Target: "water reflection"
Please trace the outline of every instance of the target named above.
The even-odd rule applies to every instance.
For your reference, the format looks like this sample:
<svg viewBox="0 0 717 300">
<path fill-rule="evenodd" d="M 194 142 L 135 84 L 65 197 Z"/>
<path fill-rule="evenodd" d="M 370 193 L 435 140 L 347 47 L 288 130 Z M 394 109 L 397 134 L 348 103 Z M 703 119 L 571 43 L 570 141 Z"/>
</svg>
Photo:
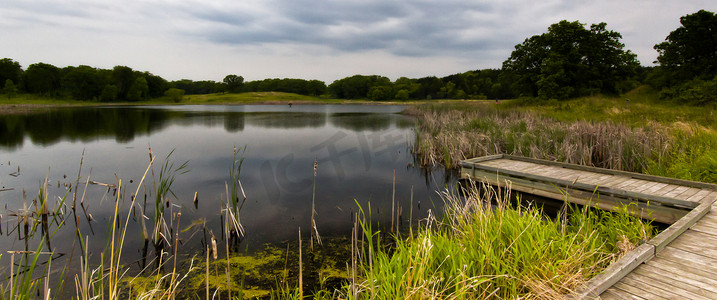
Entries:
<svg viewBox="0 0 717 300">
<path fill-rule="evenodd" d="M 48 177 L 52 200 L 77 190 L 70 187 L 79 187 L 80 199 L 84 193 L 86 179 L 111 184 L 121 179 L 124 186 L 120 198 L 123 210 L 127 211 L 134 192 L 139 190 L 137 207 L 128 226 L 130 232 L 142 233 L 141 214 L 152 216 L 154 212 L 154 191 L 163 159 L 173 150 L 172 163 L 189 162 L 189 173 L 178 177 L 171 188 L 176 197 L 169 195 L 168 217 L 178 211 L 182 212 L 182 230 L 191 224 L 192 230 L 183 231 L 181 252 L 188 255 L 205 249 L 208 231 L 220 237 L 222 220 L 220 210 L 226 198 L 234 147 L 247 147 L 240 177 L 247 200 L 240 215 L 246 234 L 242 249 L 295 239 L 298 228 L 308 233 L 312 198 L 316 198 L 317 226 L 323 236 L 346 235 L 352 224 L 352 212 L 357 211 L 357 202 L 367 210 L 370 201 L 373 219 L 389 225 L 394 191 L 397 204 L 405 212 L 412 211 L 414 219 L 422 218 L 440 202 L 435 191 L 443 188 L 452 175 L 413 168 L 409 148 L 413 139 L 412 118 L 399 114 L 401 106 L 299 105 L 292 106 L 266 106 L 112 107 L 63 109 L 24 115 L 0 116 L 0 188 L 8 187 L 13 190 L 0 192 L 0 201 L 8 205 L 7 211 L 16 211 L 31 203 L 39 182 Z M 117 196 L 105 186 L 88 185 L 83 205 L 95 221 L 79 223 L 79 231 L 90 236 L 89 250 L 98 258 L 105 246 Z M 127 251 L 127 261 L 139 261 L 147 255 L 154 255 L 140 233 L 129 236 L 124 244 L 137 251 Z M 52 247 L 58 252 L 69 253 L 76 232 L 73 224 L 53 236 Z M 138 185 L 147 166 L 149 146 L 158 160 L 142 186 Z M 18 250 L 17 237 L 1 236 L 0 251 Z M 315 196 L 313 192 L 314 161 L 318 161 Z M 195 205 L 192 198 L 196 192 L 201 200 Z"/>
<path fill-rule="evenodd" d="M 346 107 L 334 111 L 331 106 L 296 106 L 288 109 L 283 106 L 268 106 L 264 105 L 244 110 L 243 106 L 229 107 L 224 110 L 217 110 L 216 107 L 194 106 L 195 110 L 179 109 L 166 109 L 162 107 L 105 107 L 61 109 L 25 114 L 0 115 L 0 145 L 8 150 L 13 150 L 24 144 L 26 136 L 34 144 L 48 146 L 64 141 L 90 141 L 95 139 L 112 138 L 119 143 L 129 143 L 139 136 L 149 135 L 170 125 L 191 126 L 198 125 L 212 127 L 222 124 L 227 132 L 240 132 L 248 125 L 265 128 L 320 128 L 328 122 L 335 127 L 355 131 L 370 131 L 383 130 L 393 126 L 403 129 L 410 128 L 413 123 L 399 116 L 391 115 L 387 117 L 385 111 L 396 113 L 396 106 L 363 107 L 360 112 L 348 112 Z M 384 112 L 377 113 L 382 107 Z"/>
</svg>

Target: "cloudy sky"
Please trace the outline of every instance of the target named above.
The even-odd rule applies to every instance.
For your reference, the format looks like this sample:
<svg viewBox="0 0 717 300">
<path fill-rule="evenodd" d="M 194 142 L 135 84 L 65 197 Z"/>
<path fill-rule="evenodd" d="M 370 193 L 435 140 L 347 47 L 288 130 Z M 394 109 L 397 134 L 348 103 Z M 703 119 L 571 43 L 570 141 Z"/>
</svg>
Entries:
<svg viewBox="0 0 717 300">
<path fill-rule="evenodd" d="M 609 29 L 622 33 L 626 48 L 636 53 L 643 65 L 651 65 L 657 56 L 652 47 L 679 26 L 679 17 L 704 9 L 717 11 L 715 0 L 501 0 L 434 0 L 181 0 L 0 0 L 0 58 L 8 57 L 20 62 L 24 69 L 32 63 L 46 62 L 60 67 L 83 64 L 103 68 L 124 65 L 143 71 L 149 71 L 166 79 L 220 80 L 227 74 L 240 74 L 247 80 L 288 77 L 323 80 L 328 83 L 353 74 L 380 74 L 395 79 L 399 77 L 443 76 L 469 70 L 500 67 L 516 45 L 528 37 L 545 32 L 549 25 L 565 19 L 589 24 L 606 22 Z"/>
</svg>

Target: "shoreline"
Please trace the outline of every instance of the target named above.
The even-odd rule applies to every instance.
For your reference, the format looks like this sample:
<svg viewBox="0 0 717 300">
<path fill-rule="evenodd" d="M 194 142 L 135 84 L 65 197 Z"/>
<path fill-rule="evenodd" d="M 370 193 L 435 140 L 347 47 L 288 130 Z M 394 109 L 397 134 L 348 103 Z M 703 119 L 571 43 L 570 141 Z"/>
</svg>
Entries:
<svg viewBox="0 0 717 300">
<path fill-rule="evenodd" d="M 71 100 L 64 103 L 57 101 L 60 103 L 10 103 L 0 104 L 0 115 L 26 114 L 40 112 L 52 109 L 65 108 L 96 107 L 123 106 L 176 106 L 199 105 L 287 105 L 291 102 L 291 105 L 324 105 L 328 104 L 345 105 L 357 104 L 360 105 L 399 105 L 412 106 L 426 104 L 451 103 L 492 103 L 494 100 L 475 100 L 453 99 L 429 100 L 391 101 L 346 100 L 342 99 L 327 99 L 305 100 L 277 99 L 275 100 L 235 101 L 218 102 L 209 101 L 205 102 L 195 101 L 197 102 L 189 101 L 180 103 L 147 101 L 145 102 L 109 102 L 105 103 L 76 101 Z"/>
</svg>

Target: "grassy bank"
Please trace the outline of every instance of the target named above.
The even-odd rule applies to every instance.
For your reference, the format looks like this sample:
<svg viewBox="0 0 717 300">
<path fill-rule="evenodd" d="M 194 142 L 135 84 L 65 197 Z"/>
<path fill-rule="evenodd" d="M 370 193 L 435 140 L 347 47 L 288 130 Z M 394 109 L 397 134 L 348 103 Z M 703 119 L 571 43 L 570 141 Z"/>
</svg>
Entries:
<svg viewBox="0 0 717 300">
<path fill-rule="evenodd" d="M 361 280 L 355 280 L 344 288 L 348 299 L 474 299 L 497 298 L 558 299 L 570 294 L 587 280 L 597 274 L 623 254 L 634 248 L 636 243 L 649 239 L 655 232 L 649 224 L 625 214 L 567 206 L 554 220 L 546 219 L 539 208 L 531 207 L 513 207 L 508 204 L 510 195 L 497 193 L 492 188 L 471 186 L 461 195 L 446 191 L 441 198 L 446 202 L 445 217 L 439 220 L 429 217 L 419 229 L 417 235 L 395 241 L 395 246 L 389 250 L 374 237 L 378 234 L 363 226 L 366 245 L 358 249 L 358 256 L 362 259 Z"/>
<path fill-rule="evenodd" d="M 714 108 L 686 106 L 657 101 L 655 92 L 640 88 L 622 97 L 595 96 L 565 101 L 512 100 L 496 105 L 455 103 L 412 107 L 407 112 L 418 117 L 419 122 L 414 150 L 418 153 L 420 164 L 429 167 L 442 166 L 454 169 L 461 159 L 493 154 L 504 153 L 592 166 L 716 183 L 717 179 L 717 119 Z"/>
</svg>

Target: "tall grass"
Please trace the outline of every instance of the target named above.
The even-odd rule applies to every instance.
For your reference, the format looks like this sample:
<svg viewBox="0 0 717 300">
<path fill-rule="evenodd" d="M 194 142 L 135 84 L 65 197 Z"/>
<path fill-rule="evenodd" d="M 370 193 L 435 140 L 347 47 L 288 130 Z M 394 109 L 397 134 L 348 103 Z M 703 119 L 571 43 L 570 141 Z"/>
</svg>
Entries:
<svg viewBox="0 0 717 300">
<path fill-rule="evenodd" d="M 467 188 L 464 197 L 455 192 L 443 192 L 442 197 L 446 203 L 446 218 L 438 220 L 430 215 L 415 238 L 397 239 L 394 248 L 390 250 L 376 241 L 376 234 L 363 222 L 366 245 L 362 250 L 373 258 L 363 263 L 362 274 L 363 280 L 349 285 L 345 290 L 345 296 L 351 299 L 459 299 L 506 298 L 555 299 L 571 294 L 575 289 L 630 249 L 630 245 L 649 238 L 655 232 L 650 224 L 623 213 L 613 213 L 590 209 L 570 207 L 565 213 L 554 220 L 546 219 L 540 209 L 533 207 L 510 207 L 507 196 L 493 206 L 487 204 L 496 198 L 496 192 L 487 187 L 488 193 L 482 193 L 474 186 Z"/>
<path fill-rule="evenodd" d="M 571 123 L 560 122 L 533 113 L 513 110 L 505 111 L 486 105 L 477 105 L 471 109 L 437 110 L 431 107 L 415 108 L 408 111 L 419 117 L 419 123 L 414 151 L 419 154 L 419 162 L 425 166 L 443 165 L 448 168 L 456 168 L 461 160 L 473 157 L 503 153 L 607 168 L 641 172 L 647 167 L 646 161 L 667 147 L 671 141 L 665 128 L 661 126 L 647 126 L 643 128 L 634 128 L 608 122 L 595 122 L 579 121 Z"/>
<path fill-rule="evenodd" d="M 717 183 L 715 154 L 717 143 L 717 124 L 713 111 L 705 108 L 675 107 L 652 103 L 645 99 L 627 105 L 623 99 L 596 97 L 563 102 L 529 103 L 525 101 L 502 105 L 480 104 L 440 104 L 407 108 L 407 113 L 419 117 L 413 151 L 417 156 L 417 162 L 424 167 L 443 166 L 447 168 L 456 168 L 461 160 L 474 157 L 495 154 L 509 154 L 620 170 Z M 695 117 L 700 112 L 703 116 Z"/>
</svg>

